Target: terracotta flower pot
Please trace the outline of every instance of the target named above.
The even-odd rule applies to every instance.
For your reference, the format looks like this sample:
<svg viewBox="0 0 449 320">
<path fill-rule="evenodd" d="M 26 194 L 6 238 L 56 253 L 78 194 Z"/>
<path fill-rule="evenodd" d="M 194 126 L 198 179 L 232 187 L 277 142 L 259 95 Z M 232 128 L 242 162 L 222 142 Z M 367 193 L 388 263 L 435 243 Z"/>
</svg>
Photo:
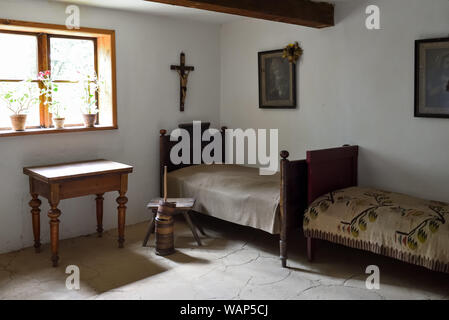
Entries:
<svg viewBox="0 0 449 320">
<path fill-rule="evenodd" d="M 55 129 L 63 129 L 64 127 L 65 118 L 53 118 L 53 122 L 55 127 Z"/>
<path fill-rule="evenodd" d="M 12 125 L 13 130 L 16 131 L 24 131 L 25 129 L 26 124 L 27 116 L 26 114 L 20 114 L 18 115 L 11 115 L 10 117 Z"/>
<path fill-rule="evenodd" d="M 83 114 L 84 122 L 86 127 L 89 128 L 93 128 L 95 125 L 96 120 L 97 116 L 96 114 Z"/>
</svg>

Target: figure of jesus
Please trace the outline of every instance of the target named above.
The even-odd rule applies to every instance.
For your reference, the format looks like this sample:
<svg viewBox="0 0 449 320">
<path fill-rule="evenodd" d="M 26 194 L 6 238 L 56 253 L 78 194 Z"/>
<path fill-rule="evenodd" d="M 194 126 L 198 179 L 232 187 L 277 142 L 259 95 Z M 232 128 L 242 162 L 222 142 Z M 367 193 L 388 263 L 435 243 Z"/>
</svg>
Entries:
<svg viewBox="0 0 449 320">
<path fill-rule="evenodd" d="M 181 98 L 182 105 L 184 105 L 186 97 L 187 92 L 187 88 L 188 76 L 190 72 L 191 71 L 186 71 L 183 73 L 179 70 L 177 70 L 178 74 L 180 75 L 181 83 L 181 90 L 182 100 Z"/>
</svg>

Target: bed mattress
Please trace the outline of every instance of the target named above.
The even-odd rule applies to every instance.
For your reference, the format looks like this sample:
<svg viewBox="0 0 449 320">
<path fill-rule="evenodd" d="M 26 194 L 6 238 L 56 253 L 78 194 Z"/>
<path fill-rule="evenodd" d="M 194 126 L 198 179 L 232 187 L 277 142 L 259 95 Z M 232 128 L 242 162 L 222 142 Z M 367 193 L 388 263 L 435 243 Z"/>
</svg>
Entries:
<svg viewBox="0 0 449 320">
<path fill-rule="evenodd" d="M 255 228 L 274 234 L 278 234 L 280 230 L 279 211 L 280 187 L 280 173 L 268 176 L 259 176 L 259 169 L 237 165 L 217 164 L 212 165 L 196 165 L 170 172 L 167 177 L 168 187 L 168 196 L 177 198 L 182 197 L 191 197 L 196 199 L 194 210 L 201 213 L 234 223 Z"/>
<path fill-rule="evenodd" d="M 449 204 L 441 202 L 426 200 L 402 194 L 389 192 L 370 188 L 352 187 L 325 194 L 310 205 L 304 216 L 304 232 L 307 237 L 321 239 L 385 255 L 404 261 L 422 266 L 436 271 L 449 272 L 449 225 L 446 221 L 449 217 Z"/>
</svg>

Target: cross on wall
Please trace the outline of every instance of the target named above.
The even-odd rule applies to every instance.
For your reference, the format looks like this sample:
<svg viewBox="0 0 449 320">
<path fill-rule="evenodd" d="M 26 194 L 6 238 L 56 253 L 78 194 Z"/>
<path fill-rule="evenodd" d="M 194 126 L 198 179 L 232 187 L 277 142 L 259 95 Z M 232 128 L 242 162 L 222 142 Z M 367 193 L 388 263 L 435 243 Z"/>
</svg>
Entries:
<svg viewBox="0 0 449 320">
<path fill-rule="evenodd" d="M 187 91 L 187 85 L 189 73 L 194 70 L 194 66 L 186 66 L 185 63 L 185 54 L 183 51 L 180 55 L 180 64 L 179 66 L 173 65 L 171 65 L 170 69 L 178 72 L 178 73 L 180 77 L 180 111 L 183 112 L 184 110 L 185 102 Z"/>
</svg>

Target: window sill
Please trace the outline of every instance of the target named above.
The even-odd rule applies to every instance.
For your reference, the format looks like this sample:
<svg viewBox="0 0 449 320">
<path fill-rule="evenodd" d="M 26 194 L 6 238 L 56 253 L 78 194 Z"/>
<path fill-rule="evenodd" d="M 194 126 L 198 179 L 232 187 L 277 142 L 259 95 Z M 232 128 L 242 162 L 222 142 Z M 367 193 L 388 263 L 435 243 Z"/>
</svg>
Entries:
<svg viewBox="0 0 449 320">
<path fill-rule="evenodd" d="M 97 126 L 93 128 L 79 127 L 69 127 L 62 129 L 47 128 L 41 129 L 28 129 L 24 131 L 18 131 L 6 130 L 0 131 L 0 137 L 20 136 L 31 135 L 53 134 L 64 133 L 83 132 L 98 131 L 113 130 L 118 129 L 118 126 Z"/>
</svg>

